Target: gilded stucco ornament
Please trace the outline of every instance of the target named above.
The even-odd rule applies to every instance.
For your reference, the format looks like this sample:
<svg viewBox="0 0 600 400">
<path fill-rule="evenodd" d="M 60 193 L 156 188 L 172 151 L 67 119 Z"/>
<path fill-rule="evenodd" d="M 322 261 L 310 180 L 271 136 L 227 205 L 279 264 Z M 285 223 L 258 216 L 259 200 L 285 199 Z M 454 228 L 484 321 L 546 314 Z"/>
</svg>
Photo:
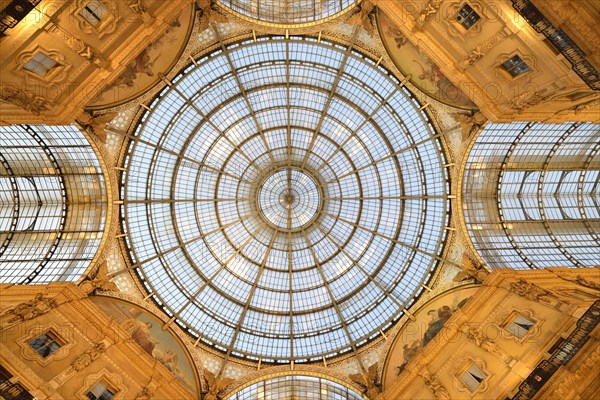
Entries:
<svg viewBox="0 0 600 400">
<path fill-rule="evenodd" d="M 99 138 L 102 143 L 105 143 L 106 139 L 106 134 L 105 130 L 115 116 L 117 112 L 111 112 L 98 115 L 87 113 L 89 112 L 84 112 L 77 117 L 77 122 L 79 122 L 87 132 L 94 135 Z"/>
<path fill-rule="evenodd" d="M 454 282 L 462 282 L 466 280 L 473 279 L 482 283 L 489 274 L 489 271 L 485 269 L 482 265 L 478 263 L 470 257 L 464 252 L 462 259 L 461 270 L 453 279 Z"/>
<path fill-rule="evenodd" d="M 41 292 L 35 295 L 34 299 L 24 302 L 2 312 L 2 316 L 9 316 L 11 317 L 8 322 L 23 321 L 31 320 L 39 316 L 47 313 L 58 305 L 54 299 L 45 297 Z"/>
<path fill-rule="evenodd" d="M 71 364 L 71 369 L 78 372 L 90 365 L 102 354 L 106 351 L 106 345 L 102 342 L 96 344 L 74 360 Z"/>
<path fill-rule="evenodd" d="M 229 378 L 221 377 L 215 375 L 209 371 L 205 369 L 204 377 L 206 380 L 208 387 L 208 391 L 205 395 L 204 400 L 219 400 L 222 398 L 220 394 L 223 390 L 234 382 L 234 380 Z"/>
<path fill-rule="evenodd" d="M 373 35 L 374 31 L 374 26 L 371 17 L 375 7 L 370 1 L 366 0 L 361 3 L 359 7 L 359 11 L 351 16 L 346 22 L 347 24 L 354 25 L 358 25 L 363 27 L 369 34 Z"/>
<path fill-rule="evenodd" d="M 481 112 L 477 111 L 476 112 L 467 114 L 468 113 L 458 113 L 460 112 L 451 113 L 451 117 L 460 125 L 462 136 L 463 142 L 469 141 L 473 134 L 479 130 L 487 121 L 487 119 Z"/>
<path fill-rule="evenodd" d="M 367 373 L 362 373 L 349 375 L 350 379 L 354 382 L 361 386 L 367 395 L 371 399 L 375 399 L 381 392 L 381 385 L 377 383 L 379 374 L 378 373 L 378 364 L 376 363 L 369 367 Z"/>
<path fill-rule="evenodd" d="M 445 387 L 441 384 L 436 375 L 432 374 L 425 368 L 423 372 L 420 375 L 423 379 L 425 383 L 434 395 L 437 400 L 451 400 L 449 393 Z"/>
<path fill-rule="evenodd" d="M 118 292 L 119 290 L 118 286 L 108 277 L 108 273 L 107 262 L 105 261 L 100 263 L 99 268 L 94 278 L 83 281 L 80 285 L 80 288 L 87 294 L 89 294 L 96 290 L 101 291 Z"/>
</svg>

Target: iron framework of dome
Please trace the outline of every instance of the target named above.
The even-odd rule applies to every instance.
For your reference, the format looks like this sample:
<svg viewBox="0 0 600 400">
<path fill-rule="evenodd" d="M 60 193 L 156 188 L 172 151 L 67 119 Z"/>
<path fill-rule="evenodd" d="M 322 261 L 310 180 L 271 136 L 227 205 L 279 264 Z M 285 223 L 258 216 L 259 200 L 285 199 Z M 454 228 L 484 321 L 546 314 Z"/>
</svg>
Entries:
<svg viewBox="0 0 600 400">
<path fill-rule="evenodd" d="M 227 398 L 227 400 L 247 400 L 245 399 L 260 400 L 274 399 L 281 400 L 308 399 L 335 400 L 362 400 L 364 397 L 348 388 L 336 382 L 321 378 L 303 375 L 289 375 L 266 379 L 250 385 L 240 390 Z"/>
<path fill-rule="evenodd" d="M 268 362 L 313 361 L 354 351 L 389 328 L 423 291 L 442 252 L 449 210 L 445 164 L 436 132 L 412 94 L 384 69 L 348 46 L 308 37 L 264 37 L 228 45 L 198 60 L 173 79 L 148 106 L 135 131 L 135 138 L 130 142 L 122 180 L 123 226 L 133 265 L 150 296 L 178 324 L 199 340 L 229 355 Z"/>
<path fill-rule="evenodd" d="M 276 24 L 295 26 L 299 24 L 312 23 L 328 19 L 336 16 L 354 6 L 359 1 L 353 0 L 288 0 L 284 1 L 278 0 L 218 0 L 222 5 L 240 15 L 257 21 Z"/>
</svg>

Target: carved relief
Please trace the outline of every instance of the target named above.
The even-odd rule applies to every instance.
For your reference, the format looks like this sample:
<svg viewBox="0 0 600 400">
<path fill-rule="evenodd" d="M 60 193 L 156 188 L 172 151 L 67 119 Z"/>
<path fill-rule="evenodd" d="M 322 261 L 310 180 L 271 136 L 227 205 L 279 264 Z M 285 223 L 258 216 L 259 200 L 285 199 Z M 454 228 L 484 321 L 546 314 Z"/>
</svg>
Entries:
<svg viewBox="0 0 600 400">
<path fill-rule="evenodd" d="M 480 59 L 496 45 L 506 38 L 508 35 L 504 30 L 499 32 L 494 36 L 488 40 L 475 47 L 469 54 L 463 62 L 464 67 L 472 65 Z"/>
<path fill-rule="evenodd" d="M 553 305 L 559 302 L 558 297 L 552 292 L 537 285 L 533 283 L 529 282 L 522 278 L 519 279 L 519 280 L 510 284 L 510 290 L 511 292 L 528 299 L 534 301 Z"/>
<path fill-rule="evenodd" d="M 427 19 L 432 15 L 437 13 L 442 4 L 443 0 L 429 0 L 428 2 L 420 13 L 418 20 L 422 23 L 426 22 Z"/>
<path fill-rule="evenodd" d="M 495 355 L 499 358 L 506 364 L 510 364 L 513 359 L 510 355 L 505 352 L 493 341 L 486 336 L 482 331 L 478 329 L 473 326 L 463 325 L 462 330 L 467 338 L 473 343 L 491 354 Z"/>
<path fill-rule="evenodd" d="M 84 112 L 77 117 L 77 122 L 79 122 L 87 132 L 94 135 L 98 137 L 103 144 L 106 140 L 106 132 L 105 130 L 116 114 L 115 112 L 98 115 L 94 115 Z"/>
<path fill-rule="evenodd" d="M 43 97 L 35 95 L 35 93 L 18 88 L 12 85 L 5 86 L 0 94 L 0 99 L 5 102 L 12 104 L 35 115 L 40 115 L 42 112 L 50 110 L 52 107 L 48 100 Z"/>
<path fill-rule="evenodd" d="M 224 378 L 215 376 L 214 374 L 207 370 L 204 370 L 204 376 L 206 380 L 209 389 L 204 398 L 206 400 L 220 400 L 221 398 L 220 393 L 228 386 L 234 382 L 234 380 L 229 378 Z"/>
<path fill-rule="evenodd" d="M 91 364 L 95 360 L 102 354 L 105 352 L 106 348 L 105 344 L 101 342 L 95 345 L 89 349 L 77 358 L 71 363 L 71 368 L 75 371 L 80 371 Z"/>
<path fill-rule="evenodd" d="M 362 387 L 369 398 L 373 399 L 378 396 L 381 392 L 381 386 L 377 383 L 378 379 L 378 367 L 377 362 L 369 367 L 367 373 L 349 375 L 352 381 L 353 381 Z"/>
<path fill-rule="evenodd" d="M 359 11 L 350 17 L 346 22 L 347 24 L 354 25 L 360 25 L 368 32 L 372 35 L 374 31 L 374 27 L 371 19 L 371 15 L 375 7 L 370 1 L 366 0 L 359 5 Z"/>
<path fill-rule="evenodd" d="M 8 322 L 23 321 L 27 321 L 35 318 L 48 312 L 57 306 L 55 299 L 44 297 L 42 293 L 38 293 L 33 299 L 19 304 L 2 312 L 1 317 L 9 316 Z"/>
<path fill-rule="evenodd" d="M 487 118 L 483 114 L 478 111 L 471 114 L 461 113 L 452 113 L 451 116 L 461 127 L 462 138 L 463 142 L 467 142 L 473 133 L 477 131 L 480 128 L 487 122 Z"/>
<path fill-rule="evenodd" d="M 527 108 L 540 104 L 548 100 L 550 96 L 547 92 L 547 89 L 542 89 L 536 91 L 532 90 L 512 99 L 507 106 L 512 109 L 518 112 L 523 112 Z"/>
<path fill-rule="evenodd" d="M 219 9 L 213 0 L 196 0 L 197 3 L 200 10 L 199 15 L 201 18 L 200 32 L 207 28 L 211 23 L 216 22 L 220 22 L 224 23 L 228 22 L 228 18 L 219 11 Z"/>
<path fill-rule="evenodd" d="M 154 17 L 148 13 L 148 12 L 142 2 L 142 0 L 128 0 L 128 7 L 134 11 L 142 20 L 145 24 L 149 24 L 153 22 L 154 21 Z"/>
<path fill-rule="evenodd" d="M 62 28 L 52 22 L 48 22 L 45 28 L 46 31 L 53 34 L 65 43 L 70 48 L 83 58 L 100 67 L 104 68 L 108 68 L 110 64 L 104 59 L 98 56 L 92 49 L 92 48 L 80 39 L 72 35 Z"/>
<path fill-rule="evenodd" d="M 437 400 L 451 400 L 450 394 L 444 386 L 440 382 L 435 375 L 429 373 L 426 368 L 420 375 L 424 380 L 424 381 L 427 386 L 432 392 Z"/>
</svg>

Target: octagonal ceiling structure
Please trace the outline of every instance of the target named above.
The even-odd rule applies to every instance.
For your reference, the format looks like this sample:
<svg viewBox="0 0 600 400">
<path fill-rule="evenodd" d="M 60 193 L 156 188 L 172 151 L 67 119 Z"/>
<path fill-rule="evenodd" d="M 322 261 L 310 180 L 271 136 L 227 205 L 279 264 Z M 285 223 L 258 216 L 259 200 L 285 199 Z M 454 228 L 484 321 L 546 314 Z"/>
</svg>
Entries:
<svg viewBox="0 0 600 400">
<path fill-rule="evenodd" d="M 283 37 L 271 36 L 230 44 L 199 59 L 174 78 L 149 105 L 136 128 L 125 157 L 122 190 L 123 228 L 133 267 L 153 300 L 178 324 L 198 340 L 228 355 L 267 362 L 314 361 L 355 351 L 387 330 L 419 296 L 441 257 L 449 212 L 447 178 L 439 136 L 414 95 L 383 67 L 347 45 L 306 37 Z"/>
</svg>

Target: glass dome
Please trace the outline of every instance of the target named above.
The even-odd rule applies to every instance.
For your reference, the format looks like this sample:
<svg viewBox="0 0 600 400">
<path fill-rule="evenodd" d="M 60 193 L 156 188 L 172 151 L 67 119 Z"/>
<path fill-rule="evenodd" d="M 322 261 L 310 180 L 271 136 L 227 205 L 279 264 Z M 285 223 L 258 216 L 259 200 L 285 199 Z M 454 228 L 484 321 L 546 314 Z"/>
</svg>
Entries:
<svg viewBox="0 0 600 400">
<path fill-rule="evenodd" d="M 124 226 L 133 264 L 152 298 L 179 324 L 203 342 L 231 355 L 271 362 L 319 360 L 353 350 L 377 336 L 399 318 L 427 284 L 442 249 L 448 212 L 445 164 L 434 129 L 413 95 L 382 67 L 345 46 L 303 37 L 267 37 L 228 46 L 198 60 L 175 78 L 151 104 L 138 125 L 128 151 L 122 183 Z"/>
<path fill-rule="evenodd" d="M 302 24 L 316 22 L 332 17 L 358 4 L 358 0 L 249 0 L 219 0 L 219 3 L 242 16 L 263 22 L 285 25 Z"/>
<path fill-rule="evenodd" d="M 288 375 L 266 379 L 248 386 L 231 395 L 228 400 L 269 400 L 273 399 L 282 400 L 308 399 L 331 400 L 363 400 L 364 397 L 350 389 L 336 382 L 316 377 L 301 375 Z"/>
</svg>

